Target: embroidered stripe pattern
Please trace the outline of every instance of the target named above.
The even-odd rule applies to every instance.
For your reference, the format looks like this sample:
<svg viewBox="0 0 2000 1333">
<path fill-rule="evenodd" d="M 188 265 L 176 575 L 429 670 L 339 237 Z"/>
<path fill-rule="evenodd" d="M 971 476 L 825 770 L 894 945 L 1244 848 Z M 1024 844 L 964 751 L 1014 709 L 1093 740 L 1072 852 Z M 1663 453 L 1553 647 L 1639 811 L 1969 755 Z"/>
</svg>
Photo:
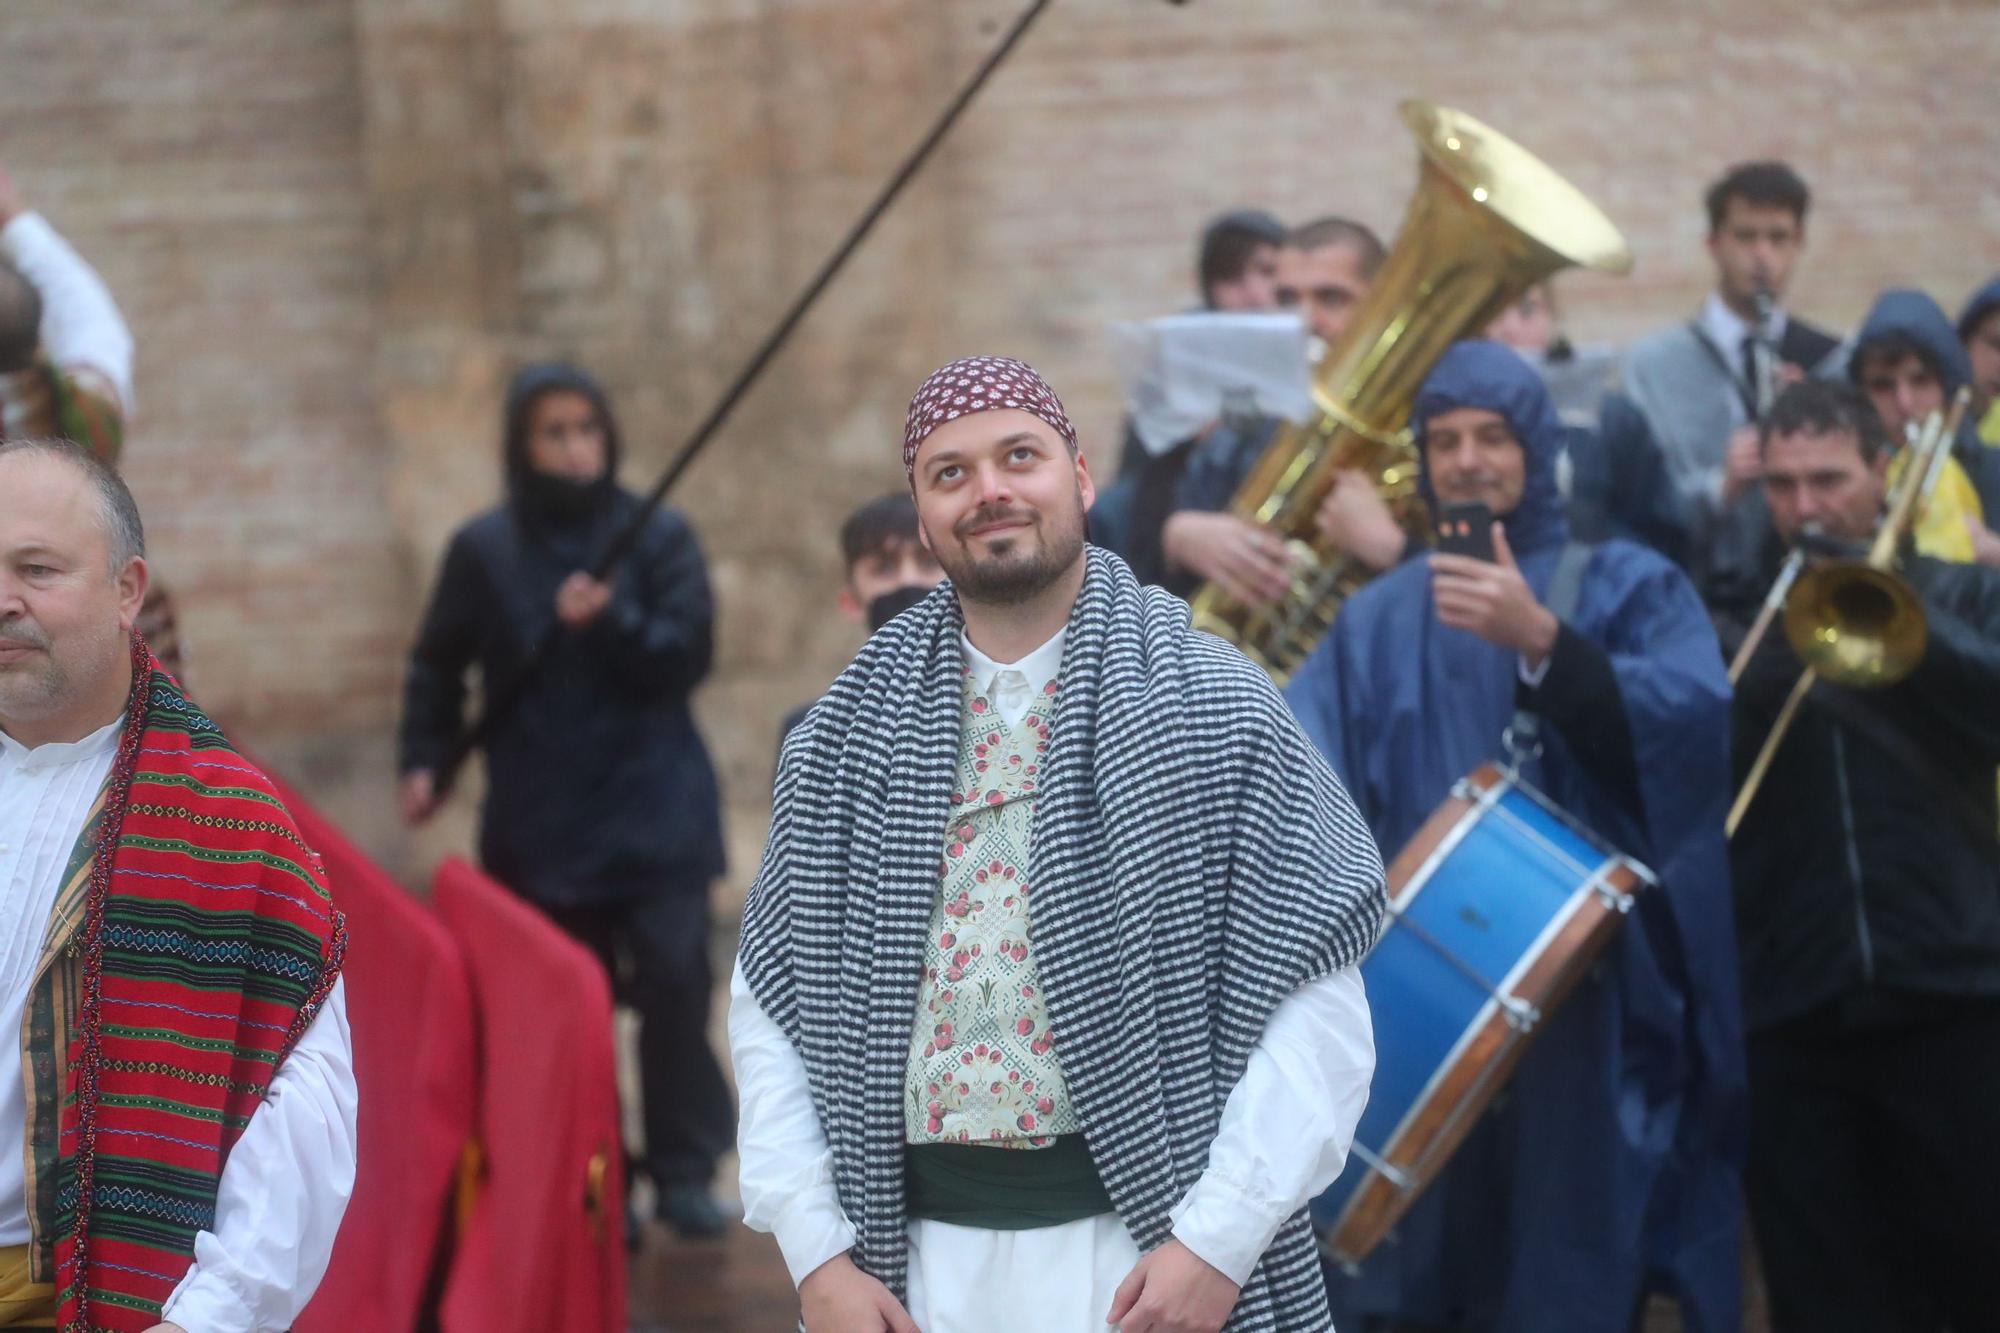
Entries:
<svg viewBox="0 0 2000 1333">
<path fill-rule="evenodd" d="M 63 1103 L 53 1202 L 59 1329 L 81 1333 L 148 1329 L 191 1259 L 196 1232 L 211 1226 L 222 1165 L 267 1090 L 270 1078 L 331 991 L 344 953 L 345 931 L 313 856 L 261 774 L 235 756 L 217 727 L 191 705 L 135 636 L 136 686 L 97 828 L 81 937 L 80 1004 L 68 1050 L 74 1093 Z M 194 777 L 197 769 L 227 771 L 230 785 L 210 785 Z M 140 1011 L 153 1022 L 124 1021 Z"/>
<path fill-rule="evenodd" d="M 1142 1251 L 1169 1238 L 1169 1211 L 1201 1174 L 1226 1101 L 1276 1005 L 1305 982 L 1357 962 L 1373 943 L 1384 913 L 1382 861 L 1353 805 L 1262 673 L 1223 641 L 1192 630 L 1186 605 L 1157 589 L 1142 589 L 1117 557 L 1092 548 L 1084 588 L 1069 621 L 1054 726 L 1029 857 L 1037 894 L 1032 943 L 1071 1094 L 1108 1192 Z M 787 742 L 777 779 L 771 837 L 745 912 L 741 959 L 754 995 L 802 1053 L 813 1102 L 832 1146 L 840 1202 L 857 1229 L 856 1263 L 902 1295 L 906 1277 L 902 1089 L 927 927 L 937 893 L 960 719 L 960 614 L 948 585 L 877 633 Z M 1227 1329 L 1324 1333 L 1330 1315 L 1304 1211 L 1289 1219 L 1244 1289 Z"/>
</svg>

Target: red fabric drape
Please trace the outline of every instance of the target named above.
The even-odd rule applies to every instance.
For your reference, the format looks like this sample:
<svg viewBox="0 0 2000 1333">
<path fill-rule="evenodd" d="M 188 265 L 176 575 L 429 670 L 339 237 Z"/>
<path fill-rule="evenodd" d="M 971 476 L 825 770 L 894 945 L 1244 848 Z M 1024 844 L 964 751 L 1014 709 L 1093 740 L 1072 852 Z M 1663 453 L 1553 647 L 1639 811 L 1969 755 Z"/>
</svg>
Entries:
<svg viewBox="0 0 2000 1333">
<path fill-rule="evenodd" d="M 447 1333 L 624 1333 L 626 1308 L 622 1160 L 609 982 L 594 957 L 525 902 L 456 858 L 439 867 L 433 901 L 460 944 L 470 968 L 481 1024 L 480 1132 L 488 1167 L 482 1195 L 455 1254 L 444 1297 L 443 1326 Z"/>
<path fill-rule="evenodd" d="M 326 1278 L 295 1325 L 296 1333 L 349 1333 L 353 1330 L 405 1333 L 418 1328 L 438 1249 L 444 1238 L 455 1172 L 462 1148 L 474 1131 L 477 1051 L 470 980 L 457 944 L 434 915 L 290 789 L 278 788 L 307 841 L 320 855 L 337 902 L 346 914 L 351 939 L 343 973 L 359 1091 L 357 1180 Z"/>
</svg>

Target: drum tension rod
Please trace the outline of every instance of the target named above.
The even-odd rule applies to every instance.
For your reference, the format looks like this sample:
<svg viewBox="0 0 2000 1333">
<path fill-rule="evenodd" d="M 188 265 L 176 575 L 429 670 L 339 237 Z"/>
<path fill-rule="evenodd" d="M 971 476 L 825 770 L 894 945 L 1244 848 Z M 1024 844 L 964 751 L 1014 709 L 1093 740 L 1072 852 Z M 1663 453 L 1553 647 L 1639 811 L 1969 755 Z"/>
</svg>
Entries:
<svg viewBox="0 0 2000 1333">
<path fill-rule="evenodd" d="M 1460 972 L 1478 988 L 1486 992 L 1503 1011 L 1509 1025 L 1523 1034 L 1531 1030 L 1540 1019 L 1540 1009 L 1515 995 L 1504 992 L 1442 943 L 1435 935 L 1398 909 L 1391 907 L 1388 912 L 1393 924 L 1410 931 Z"/>
<path fill-rule="evenodd" d="M 1369 1169 L 1385 1178 L 1399 1190 L 1407 1193 L 1416 1189 L 1416 1182 L 1400 1168 L 1388 1162 L 1371 1150 L 1357 1138 L 1352 1144 L 1351 1151 L 1362 1160 Z"/>
</svg>

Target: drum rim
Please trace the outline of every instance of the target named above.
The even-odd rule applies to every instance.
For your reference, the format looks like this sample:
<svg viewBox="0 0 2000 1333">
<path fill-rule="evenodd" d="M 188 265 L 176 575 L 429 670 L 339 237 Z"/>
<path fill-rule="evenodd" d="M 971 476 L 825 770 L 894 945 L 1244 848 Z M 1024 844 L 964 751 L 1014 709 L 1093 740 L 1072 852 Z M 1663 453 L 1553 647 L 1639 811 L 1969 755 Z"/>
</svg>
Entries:
<svg viewBox="0 0 2000 1333">
<path fill-rule="evenodd" d="M 1614 848 L 1525 781 L 1514 768 L 1488 762 L 1462 779 L 1391 864 L 1390 907 L 1398 916 L 1410 906 L 1433 873 L 1508 790 L 1518 790 L 1561 821 L 1599 853 L 1601 859 L 1497 987 L 1500 993 L 1526 1002 L 1545 1020 L 1579 983 L 1621 925 L 1624 913 L 1607 892 L 1629 904 L 1640 890 L 1658 885 L 1650 868 Z M 1323 1233 L 1322 1244 L 1334 1261 L 1352 1266 L 1367 1256 L 1436 1177 L 1508 1081 L 1535 1033 L 1516 1026 L 1497 995 L 1489 995 L 1467 1022 L 1442 1061 L 1373 1156 L 1404 1179 L 1401 1185 L 1372 1162 L 1362 1165 L 1366 1175 Z"/>
</svg>

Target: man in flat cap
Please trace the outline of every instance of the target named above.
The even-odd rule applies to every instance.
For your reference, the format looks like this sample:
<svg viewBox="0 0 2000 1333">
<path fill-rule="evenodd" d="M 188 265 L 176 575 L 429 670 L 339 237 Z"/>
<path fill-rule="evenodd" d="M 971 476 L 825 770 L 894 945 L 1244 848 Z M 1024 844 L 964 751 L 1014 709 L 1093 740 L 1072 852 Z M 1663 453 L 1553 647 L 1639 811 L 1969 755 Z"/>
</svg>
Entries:
<svg viewBox="0 0 2000 1333">
<path fill-rule="evenodd" d="M 746 914 L 729 1027 L 741 1098 L 741 1180 L 748 1224 L 774 1233 L 799 1289 L 807 1333 L 1117 1327 L 1123 1331 L 1328 1330 L 1328 1305 L 1303 1206 L 1339 1173 L 1367 1095 L 1374 1045 L 1357 965 L 1384 914 L 1382 863 L 1351 802 L 1265 677 L 1229 645 L 1191 629 L 1187 607 L 1083 539 L 1093 485 L 1061 403 L 1037 374 L 1021 362 L 984 356 L 951 363 L 927 379 L 910 405 L 903 453 L 924 540 L 951 580 L 876 634 L 787 741 L 777 776 L 772 832 Z"/>
</svg>

